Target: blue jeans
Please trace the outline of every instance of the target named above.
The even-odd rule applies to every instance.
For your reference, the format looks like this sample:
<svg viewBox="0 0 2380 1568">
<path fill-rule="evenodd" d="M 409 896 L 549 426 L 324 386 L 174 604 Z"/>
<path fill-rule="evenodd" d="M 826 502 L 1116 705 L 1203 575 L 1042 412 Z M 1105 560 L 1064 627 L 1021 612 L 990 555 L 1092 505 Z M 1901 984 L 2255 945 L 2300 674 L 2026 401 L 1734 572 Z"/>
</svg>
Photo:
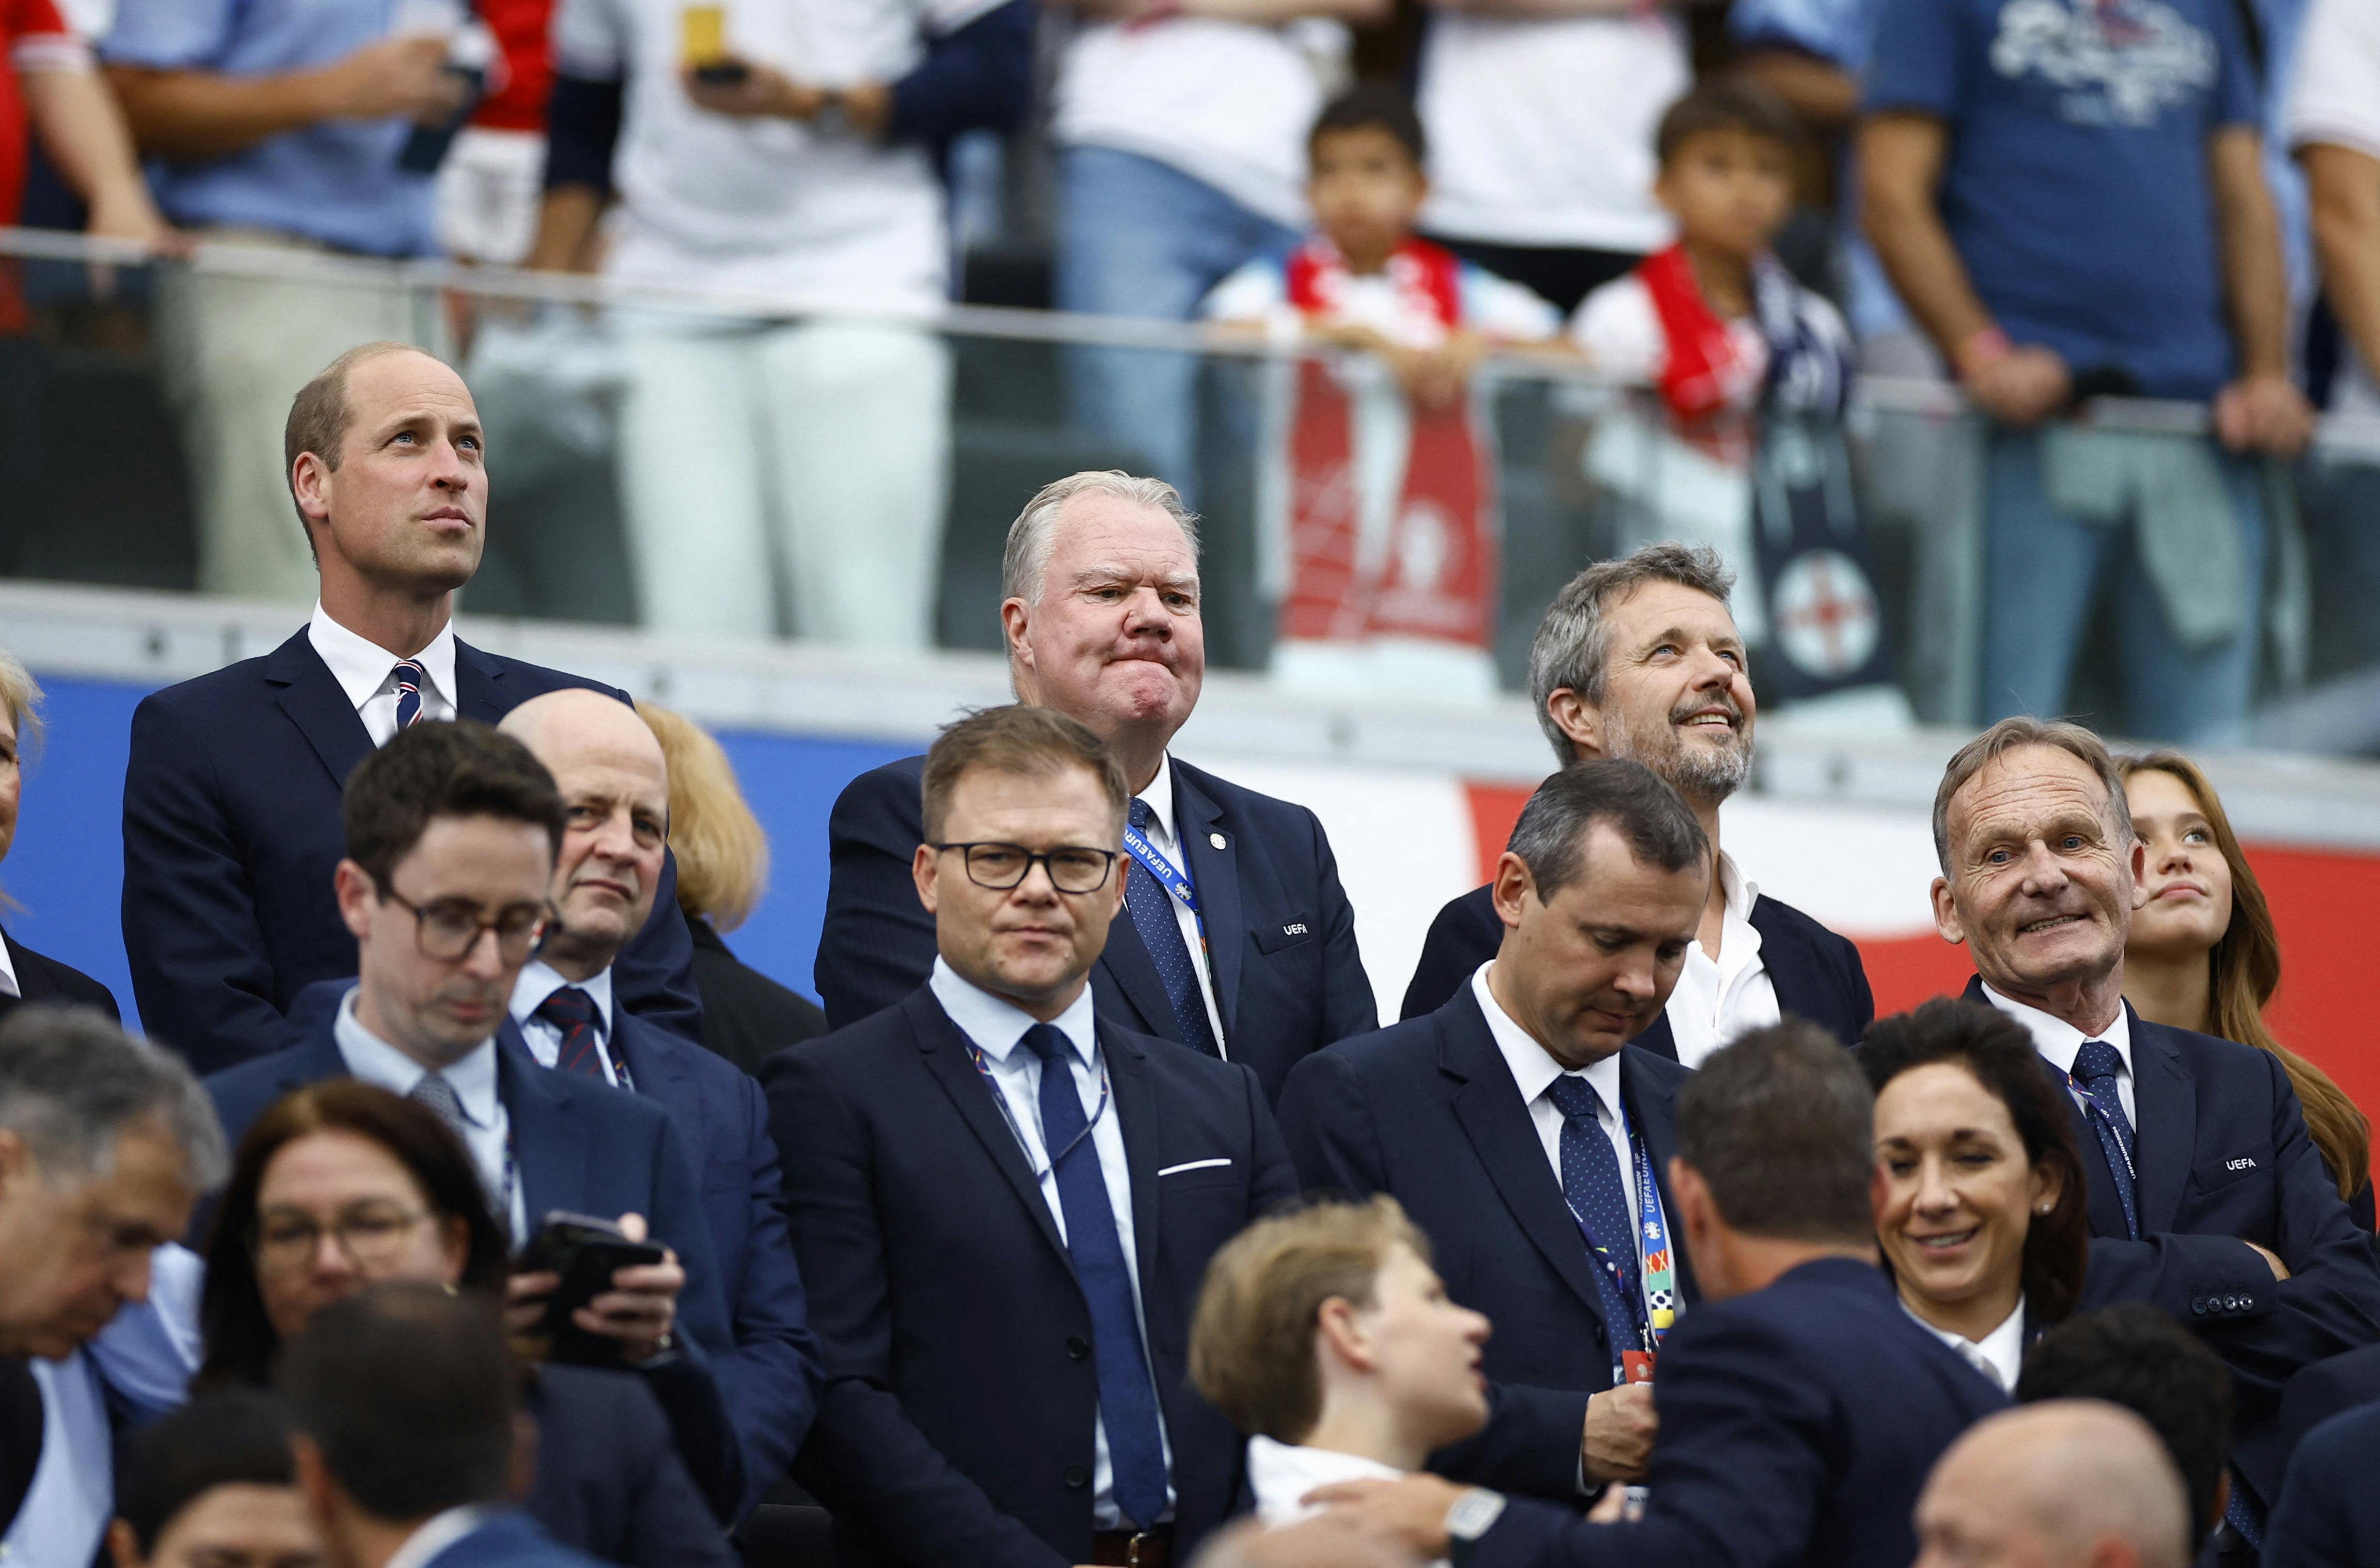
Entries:
<svg viewBox="0 0 2380 1568">
<path fill-rule="evenodd" d="M 1255 257 L 1286 254 L 1299 240 L 1294 231 L 1250 211 L 1211 186 L 1157 160 L 1107 148 L 1077 145 L 1062 152 L 1055 282 L 1056 301 L 1062 310 L 1186 322 L 1196 319 L 1204 297 L 1227 275 Z M 1075 428 L 1087 435 L 1140 452 L 1153 473 L 1193 497 L 1196 480 L 1197 355 L 1172 350 L 1080 347 L 1067 355 L 1067 404 Z"/>
<path fill-rule="evenodd" d="M 2059 510 L 2046 491 L 2038 434 L 2003 431 L 1993 435 L 1986 461 L 1985 588 L 1982 704 L 1985 723 L 2019 712 L 2049 718 L 2064 711 L 2072 668 L 2103 583 L 2113 577 L 2108 609 L 2115 621 L 2125 707 L 2123 732 L 2139 737 L 2200 745 L 2242 743 L 2254 690 L 2262 625 L 2267 534 L 2260 470 L 2255 462 L 2218 456 L 2238 525 L 2245 569 L 2239 583 L 2240 629 L 2228 639 L 2195 649 L 2183 647 L 2169 626 L 2157 590 L 2138 560 L 2130 522 L 2110 526 L 2081 520 Z"/>
</svg>

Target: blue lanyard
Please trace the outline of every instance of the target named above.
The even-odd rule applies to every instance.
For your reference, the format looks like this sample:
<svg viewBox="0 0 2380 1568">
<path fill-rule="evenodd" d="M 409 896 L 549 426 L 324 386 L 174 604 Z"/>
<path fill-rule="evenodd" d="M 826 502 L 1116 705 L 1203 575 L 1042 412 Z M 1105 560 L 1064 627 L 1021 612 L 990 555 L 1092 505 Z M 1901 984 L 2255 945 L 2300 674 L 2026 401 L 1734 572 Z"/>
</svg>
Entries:
<svg viewBox="0 0 2380 1568">
<path fill-rule="evenodd" d="M 1665 1215 L 1645 1144 L 1628 1122 L 1623 1107 L 1614 1107 L 1630 1149 L 1638 1200 L 1638 1234 L 1644 1245 L 1637 1255 L 1639 1289 L 1630 1291 L 1609 1249 L 1599 1244 L 1586 1220 L 1572 1208 L 1571 1213 L 1605 1282 L 1607 1300 L 1621 1307 L 1642 1351 L 1656 1352 L 1676 1317 L 1677 1296 Z M 1623 1380 L 1622 1370 L 1615 1365 L 1614 1383 Z M 1617 1353 L 1619 1335 L 1615 1324 L 1612 1339 Z"/>
<path fill-rule="evenodd" d="M 1203 947 L 1207 941 L 1202 914 L 1195 887 L 1184 870 L 1177 867 L 1136 829 L 1127 824 L 1123 832 L 1123 845 L 1135 861 L 1152 875 L 1166 891 L 1188 908 L 1194 917 Z"/>
</svg>

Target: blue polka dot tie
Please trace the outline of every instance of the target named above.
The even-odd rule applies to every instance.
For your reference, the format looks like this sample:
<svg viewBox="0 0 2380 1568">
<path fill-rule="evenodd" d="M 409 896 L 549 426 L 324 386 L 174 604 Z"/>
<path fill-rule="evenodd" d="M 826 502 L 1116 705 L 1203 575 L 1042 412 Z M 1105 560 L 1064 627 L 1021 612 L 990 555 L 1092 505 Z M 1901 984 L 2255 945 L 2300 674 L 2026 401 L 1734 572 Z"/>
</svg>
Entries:
<svg viewBox="0 0 2380 1568">
<path fill-rule="evenodd" d="M 1600 1095 L 1585 1078 L 1566 1074 L 1554 1079 L 1546 1093 L 1564 1118 L 1559 1144 L 1565 1200 L 1591 1237 L 1600 1273 L 1615 1292 L 1609 1305 L 1621 1307 L 1625 1316 L 1606 1325 L 1617 1346 L 1628 1338 L 1637 1315 L 1633 1307 L 1622 1304 L 1642 1302 L 1637 1248 L 1620 1164 L 1609 1139 L 1599 1122 Z"/>
<path fill-rule="evenodd" d="M 394 668 L 396 684 L 395 728 L 399 731 L 408 728 L 419 719 L 422 704 L 422 689 L 426 682 L 426 671 L 418 662 L 407 660 L 398 662 Z"/>
<path fill-rule="evenodd" d="M 2113 1045 L 2096 1039 L 2083 1041 L 2078 1051 L 2070 1079 L 2086 1099 L 2085 1115 L 2098 1139 L 2124 1213 L 2128 1237 L 2136 1240 L 2141 1236 L 2134 1170 L 2134 1131 L 2120 1100 L 2117 1081 L 2122 1060 Z"/>
<path fill-rule="evenodd" d="M 1196 959 L 1184 940 L 1174 911 L 1174 896 L 1151 874 L 1135 865 L 1126 878 L 1126 902 L 1133 922 L 1151 957 L 1168 995 L 1182 1042 L 1212 1056 L 1220 1055 L 1197 978 Z M 1147 801 L 1136 797 L 1129 804 L 1132 827 L 1145 835 L 1149 832 L 1154 813 Z"/>
</svg>

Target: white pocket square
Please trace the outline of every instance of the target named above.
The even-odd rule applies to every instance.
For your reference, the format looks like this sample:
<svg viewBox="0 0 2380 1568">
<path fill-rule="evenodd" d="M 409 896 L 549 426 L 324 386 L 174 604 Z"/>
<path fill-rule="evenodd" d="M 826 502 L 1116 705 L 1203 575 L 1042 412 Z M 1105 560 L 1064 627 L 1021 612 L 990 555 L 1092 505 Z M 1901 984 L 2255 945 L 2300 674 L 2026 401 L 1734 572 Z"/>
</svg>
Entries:
<svg viewBox="0 0 2380 1568">
<path fill-rule="evenodd" d="M 1160 1177 L 1208 1168 L 1230 1166 L 1232 1162 L 1229 1158 L 1218 1157 L 1189 1161 L 1160 1169 L 1156 1174 Z"/>
</svg>

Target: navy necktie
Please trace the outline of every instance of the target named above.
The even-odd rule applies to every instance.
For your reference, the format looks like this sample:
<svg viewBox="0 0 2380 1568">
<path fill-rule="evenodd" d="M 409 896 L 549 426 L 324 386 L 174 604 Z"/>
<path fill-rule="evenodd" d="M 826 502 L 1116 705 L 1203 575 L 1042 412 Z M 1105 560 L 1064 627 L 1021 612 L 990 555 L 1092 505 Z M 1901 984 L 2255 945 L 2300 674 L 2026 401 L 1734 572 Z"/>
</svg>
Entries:
<svg viewBox="0 0 2380 1568">
<path fill-rule="evenodd" d="M 1175 895 L 1161 885 L 1154 875 L 1135 865 L 1126 877 L 1126 905 L 1134 923 L 1155 965 L 1173 1011 L 1181 1041 L 1208 1054 L 1221 1056 L 1197 979 L 1196 962 L 1184 938 L 1174 911 Z M 1130 820 L 1135 829 L 1146 836 L 1154 819 L 1148 801 L 1135 797 L 1130 803 Z"/>
<path fill-rule="evenodd" d="M 591 995 L 577 987 L 564 986 L 552 992 L 535 1010 L 532 1016 L 554 1027 L 561 1037 L 555 1069 L 605 1082 L 604 1034 L 601 1014 Z"/>
<path fill-rule="evenodd" d="M 1071 1068 L 1072 1044 L 1055 1026 L 1038 1023 L 1027 1030 L 1022 1042 L 1040 1059 L 1038 1103 L 1045 1153 L 1052 1162 L 1064 1221 L 1068 1251 L 1091 1318 L 1099 1407 L 1108 1439 L 1113 1501 L 1134 1525 L 1146 1531 L 1158 1524 L 1167 1505 L 1167 1475 L 1155 1390 L 1140 1333 L 1135 1294 L 1099 1160 Z"/>
<path fill-rule="evenodd" d="M 402 731 L 411 726 L 420 716 L 422 702 L 422 689 L 427 678 L 422 665 L 410 660 L 397 662 L 394 668 L 396 683 L 395 729 Z"/>
<path fill-rule="evenodd" d="M 1563 1117 L 1560 1146 L 1562 1187 L 1569 1206 L 1592 1234 L 1598 1265 L 1626 1316 L 1606 1326 L 1617 1348 L 1633 1334 L 1642 1299 L 1634 1231 L 1618 1159 L 1598 1118 L 1599 1094 L 1585 1078 L 1566 1074 L 1555 1078 L 1546 1092 Z"/>
<path fill-rule="evenodd" d="M 2120 1100 L 2117 1081 L 2122 1060 L 2114 1047 L 2102 1040 L 2094 1039 L 2082 1042 L 2070 1078 L 2086 1098 L 2085 1116 L 2096 1136 L 2121 1203 L 2129 1238 L 2138 1240 L 2141 1236 L 2134 1169 L 2134 1131 Z"/>
</svg>

